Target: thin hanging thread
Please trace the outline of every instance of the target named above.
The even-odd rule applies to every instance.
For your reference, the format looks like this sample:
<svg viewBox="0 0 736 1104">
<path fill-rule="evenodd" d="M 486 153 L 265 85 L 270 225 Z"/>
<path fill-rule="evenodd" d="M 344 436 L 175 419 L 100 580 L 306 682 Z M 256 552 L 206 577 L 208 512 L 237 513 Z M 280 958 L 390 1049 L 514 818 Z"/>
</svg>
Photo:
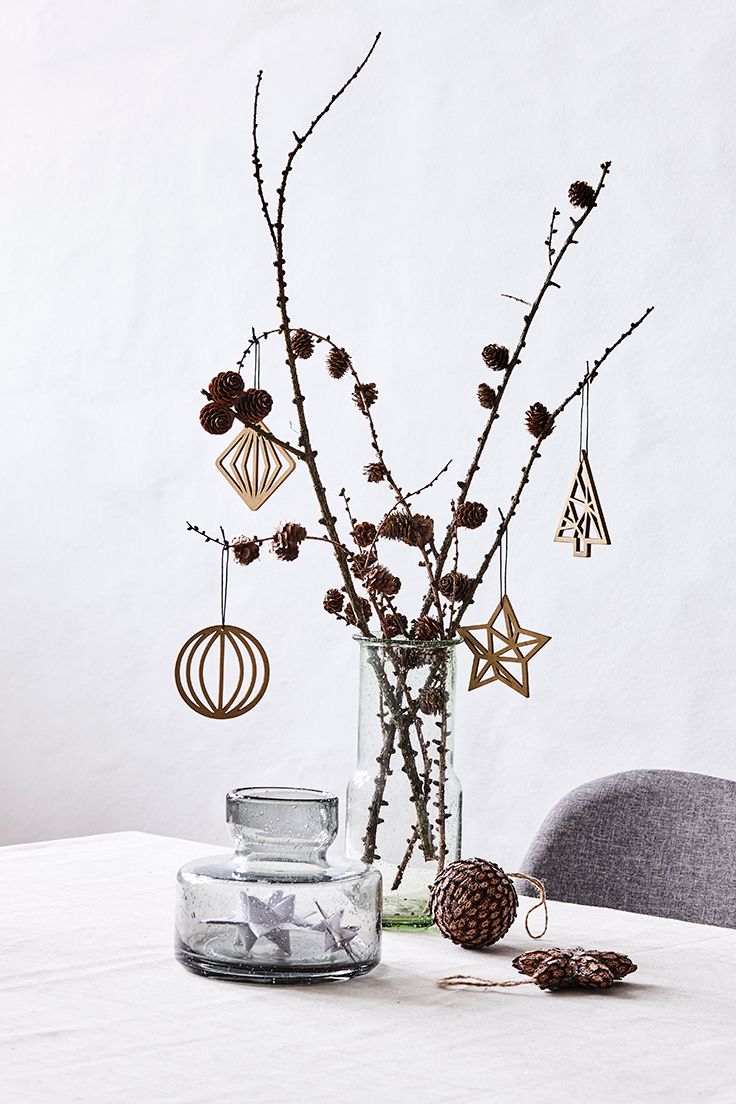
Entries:
<svg viewBox="0 0 736 1104">
<path fill-rule="evenodd" d="M 579 449 L 582 456 L 584 450 L 587 454 L 589 443 L 589 390 L 590 386 L 589 369 L 589 362 L 586 362 L 586 375 L 581 394 L 580 420 L 579 433 Z M 583 447 L 583 440 L 585 440 L 585 444 Z"/>
<path fill-rule="evenodd" d="M 260 388 L 261 376 L 261 355 L 260 342 L 253 327 L 252 332 L 252 338 L 254 345 L 254 371 L 253 384 L 254 388 Z"/>
<path fill-rule="evenodd" d="M 221 620 L 223 627 L 226 623 L 226 615 L 228 584 L 230 547 L 225 535 L 224 530 L 220 528 L 223 541 L 223 545 L 221 555 L 221 577 L 220 582 Z"/>
<path fill-rule="evenodd" d="M 508 525 L 499 546 L 499 574 L 500 596 L 502 600 L 507 593 L 508 550 Z M 498 511 L 503 521 L 505 516 L 499 507 Z"/>
</svg>

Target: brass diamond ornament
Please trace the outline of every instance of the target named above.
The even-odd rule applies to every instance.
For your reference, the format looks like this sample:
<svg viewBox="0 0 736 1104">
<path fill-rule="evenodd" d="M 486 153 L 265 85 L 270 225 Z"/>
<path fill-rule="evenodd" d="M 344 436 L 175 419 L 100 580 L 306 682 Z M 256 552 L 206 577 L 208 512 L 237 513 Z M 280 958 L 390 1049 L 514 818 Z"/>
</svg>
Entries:
<svg viewBox="0 0 736 1104">
<path fill-rule="evenodd" d="M 246 427 L 231 441 L 216 461 L 216 467 L 252 511 L 258 510 L 294 470 L 296 466 L 294 459 L 284 447 L 259 433 L 255 427 Z M 265 424 L 261 423 L 258 428 L 269 432 Z"/>
</svg>

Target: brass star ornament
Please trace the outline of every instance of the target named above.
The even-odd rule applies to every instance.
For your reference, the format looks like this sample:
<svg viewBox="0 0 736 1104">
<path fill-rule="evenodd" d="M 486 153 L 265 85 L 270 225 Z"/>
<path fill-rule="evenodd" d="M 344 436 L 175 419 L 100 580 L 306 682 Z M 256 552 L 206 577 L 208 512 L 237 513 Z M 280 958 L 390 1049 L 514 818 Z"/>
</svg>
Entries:
<svg viewBox="0 0 736 1104">
<path fill-rule="evenodd" d="M 472 690 L 498 681 L 528 698 L 529 692 L 528 662 L 550 640 L 550 636 L 521 627 L 508 596 L 504 594 L 488 623 L 459 627 L 458 632 L 474 655 L 468 690 Z"/>
</svg>

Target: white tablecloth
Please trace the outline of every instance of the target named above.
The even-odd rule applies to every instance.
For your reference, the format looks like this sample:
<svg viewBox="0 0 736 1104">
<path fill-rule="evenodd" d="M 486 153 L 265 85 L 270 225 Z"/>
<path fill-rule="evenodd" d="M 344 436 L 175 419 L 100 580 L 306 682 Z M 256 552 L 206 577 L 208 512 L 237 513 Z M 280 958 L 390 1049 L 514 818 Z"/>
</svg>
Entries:
<svg viewBox="0 0 736 1104">
<path fill-rule="evenodd" d="M 462 951 L 434 932 L 385 934 L 382 965 L 361 980 L 333 985 L 268 987 L 207 980 L 188 973 L 171 955 L 175 871 L 182 862 L 214 850 L 202 844 L 132 833 L 0 848 L 0 1103 L 5 1104 L 109 1104 L 206 1104 L 247 1101 L 253 1104 L 396 1104 L 404 1099 L 422 1104 L 525 1100 L 539 1104 L 668 1101 L 736 1101 L 735 1039 L 736 931 L 552 902 L 548 938 L 532 945 L 518 919 L 507 939 L 486 953 Z M 534 986 L 484 992 L 437 989 L 436 978 L 460 972 L 511 978 L 510 958 L 534 946 L 572 944 L 625 951 L 639 964 L 638 972 L 608 992 L 543 993 Z"/>
</svg>

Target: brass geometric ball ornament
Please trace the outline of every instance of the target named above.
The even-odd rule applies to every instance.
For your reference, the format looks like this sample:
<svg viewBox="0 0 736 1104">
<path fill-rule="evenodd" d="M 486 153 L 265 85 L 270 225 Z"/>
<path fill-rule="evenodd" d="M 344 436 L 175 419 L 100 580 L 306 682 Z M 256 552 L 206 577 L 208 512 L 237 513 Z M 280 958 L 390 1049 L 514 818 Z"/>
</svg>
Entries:
<svg viewBox="0 0 736 1104">
<path fill-rule="evenodd" d="M 231 719 L 243 716 L 257 705 L 265 693 L 270 678 L 270 665 L 264 648 L 252 634 L 241 628 L 226 623 L 226 612 L 230 545 L 221 529 L 222 541 L 207 537 L 221 547 L 221 623 L 200 630 L 192 635 L 181 648 L 176 660 L 174 673 L 177 690 L 184 701 L 190 708 L 201 715 L 214 719 Z"/>
<path fill-rule="evenodd" d="M 242 716 L 256 706 L 263 696 L 268 684 L 270 673 L 269 661 L 263 646 L 252 634 L 236 626 L 221 624 L 202 629 L 190 637 L 179 652 L 175 667 L 175 680 L 179 694 L 190 708 L 201 715 L 215 719 L 230 719 Z"/>
</svg>

